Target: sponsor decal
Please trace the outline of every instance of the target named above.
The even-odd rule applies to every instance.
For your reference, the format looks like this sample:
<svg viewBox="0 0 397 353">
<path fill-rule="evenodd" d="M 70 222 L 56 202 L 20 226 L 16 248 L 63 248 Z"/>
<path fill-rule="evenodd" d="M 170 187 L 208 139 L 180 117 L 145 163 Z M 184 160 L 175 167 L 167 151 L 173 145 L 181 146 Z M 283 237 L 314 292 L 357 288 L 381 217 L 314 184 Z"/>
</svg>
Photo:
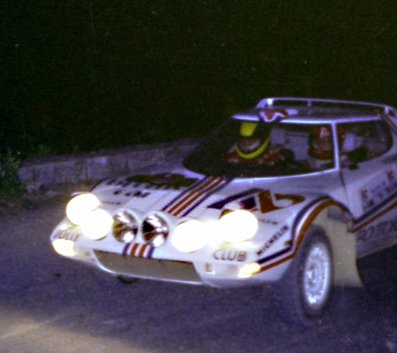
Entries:
<svg viewBox="0 0 397 353">
<path fill-rule="evenodd" d="M 247 256 L 247 252 L 245 251 L 235 250 L 219 249 L 214 252 L 213 256 L 215 260 L 229 261 L 234 262 L 232 261 L 242 262 L 246 260 Z"/>
<path fill-rule="evenodd" d="M 264 190 L 259 194 L 259 198 L 260 210 L 262 213 L 266 213 L 270 212 L 295 205 L 300 203 L 304 201 L 306 198 L 300 195 L 287 194 L 283 194 L 275 193 L 273 199 L 271 192 L 268 190 Z"/>
<path fill-rule="evenodd" d="M 80 235 L 72 230 L 70 229 L 65 229 L 67 230 L 63 230 L 57 233 L 54 238 L 57 239 L 61 239 L 73 241 L 76 242 Z"/>
<path fill-rule="evenodd" d="M 390 219 L 368 227 L 358 232 L 357 237 L 357 252 L 359 257 L 363 257 L 375 252 L 380 251 L 386 248 L 391 247 L 397 243 L 397 219 Z"/>
<path fill-rule="evenodd" d="M 360 189 L 360 194 L 363 210 L 364 212 L 369 210 L 380 204 L 381 202 L 385 200 L 393 193 L 397 192 L 397 171 L 393 168 L 388 168 L 385 172 L 380 175 L 378 175 Z"/>
<path fill-rule="evenodd" d="M 100 201 L 104 204 L 110 205 L 114 205 L 118 206 L 123 204 L 119 201 L 105 200 Z"/>
<path fill-rule="evenodd" d="M 151 193 L 148 191 L 138 190 L 136 191 L 128 192 L 124 193 L 124 196 L 135 198 L 144 198 L 148 197 Z M 122 194 L 125 191 L 122 189 L 118 189 L 113 192 L 113 195 L 117 196 Z"/>
<path fill-rule="evenodd" d="M 394 237 L 397 233 L 397 219 L 393 220 L 389 220 L 381 222 L 375 225 L 373 225 L 360 231 L 357 235 L 357 242 L 366 242 L 371 241 L 375 239 L 384 237 L 385 235 L 389 236 L 393 235 Z"/>
<path fill-rule="evenodd" d="M 395 194 L 390 196 L 388 200 L 374 208 L 372 212 L 368 212 L 358 219 L 353 219 L 354 222 L 351 228 L 351 232 L 357 232 L 363 229 L 370 224 L 376 222 L 380 218 L 393 210 L 397 207 L 397 203 L 395 200 Z"/>
<path fill-rule="evenodd" d="M 279 224 L 279 222 L 275 220 L 271 219 L 263 218 L 258 218 L 258 222 L 269 225 L 275 226 Z"/>
<path fill-rule="evenodd" d="M 257 255 L 259 256 L 265 252 L 267 250 L 272 247 L 272 245 L 276 243 L 289 229 L 290 228 L 286 225 L 284 225 L 274 234 L 270 237 L 262 247 L 257 251 Z"/>
<path fill-rule="evenodd" d="M 293 231 L 294 238 L 288 246 L 273 254 L 267 256 L 259 260 L 258 262 L 261 266 L 260 272 L 266 271 L 293 259 L 297 251 L 299 245 L 302 241 L 305 234 L 308 228 L 312 223 L 312 222 L 319 213 L 326 208 L 333 205 L 340 206 L 332 200 L 325 198 L 320 198 L 310 203 L 300 211 L 294 222 Z"/>
<path fill-rule="evenodd" d="M 265 109 L 267 110 L 259 110 L 258 115 L 266 122 L 273 122 L 284 118 L 288 116 L 288 112 L 285 110 L 271 110 Z"/>
<path fill-rule="evenodd" d="M 124 195 L 126 196 L 134 198 L 144 198 L 148 197 L 151 193 L 147 191 L 137 190 L 139 191 L 132 192 L 128 192 Z"/>
<path fill-rule="evenodd" d="M 212 204 L 207 207 L 209 208 L 218 209 L 222 209 L 228 204 L 232 202 L 252 194 L 257 193 L 261 190 L 257 188 L 253 188 L 227 197 Z M 256 203 L 254 197 L 250 197 L 240 201 L 243 205 L 243 209 L 247 209 L 256 207 Z"/>
<path fill-rule="evenodd" d="M 291 245 L 274 254 L 264 257 L 257 262 L 261 265 L 260 273 L 282 264 L 292 259 L 296 254 L 297 250 L 313 220 L 325 209 L 331 206 L 339 207 L 348 226 L 352 221 L 347 218 L 348 212 L 345 207 L 330 199 L 324 198 L 320 198 L 306 205 L 299 213 L 295 219 L 293 227 L 293 237 Z M 351 233 L 359 231 L 357 240 L 358 254 L 361 257 L 390 246 L 394 243 L 397 243 L 397 221 L 391 220 L 381 222 L 365 228 L 367 225 L 372 223 L 381 216 L 389 212 L 397 206 L 396 202 L 390 203 L 390 200 L 387 207 L 382 207 L 382 210 L 377 213 L 371 212 L 359 221 L 355 220 L 355 229 L 350 229 Z M 393 174 L 389 174 L 388 178 L 393 178 Z"/>
<path fill-rule="evenodd" d="M 248 210 L 254 210 L 259 209 L 262 213 L 266 213 L 270 212 L 295 205 L 301 203 L 306 199 L 302 195 L 286 194 L 281 194 L 277 193 L 273 195 L 269 190 L 262 190 L 255 188 L 233 195 L 229 196 L 226 198 L 218 201 L 208 206 L 208 208 L 221 209 L 231 202 L 241 199 L 239 202 L 241 208 Z M 258 194 L 246 198 L 245 197 L 252 194 Z"/>
<path fill-rule="evenodd" d="M 163 208 L 163 211 L 167 212 L 177 217 L 180 216 L 186 216 L 201 204 L 205 200 L 211 195 L 219 190 L 229 183 L 229 181 L 223 178 L 219 177 L 208 177 L 193 185 L 193 187 L 186 190 L 179 195 Z"/>
</svg>

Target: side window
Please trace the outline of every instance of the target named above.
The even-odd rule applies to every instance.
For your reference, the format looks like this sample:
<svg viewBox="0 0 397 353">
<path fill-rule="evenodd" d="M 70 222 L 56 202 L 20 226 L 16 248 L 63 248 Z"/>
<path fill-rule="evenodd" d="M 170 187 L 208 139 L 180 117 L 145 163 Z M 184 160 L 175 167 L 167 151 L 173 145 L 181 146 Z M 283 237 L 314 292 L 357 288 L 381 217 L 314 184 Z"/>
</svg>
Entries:
<svg viewBox="0 0 397 353">
<path fill-rule="evenodd" d="M 387 152 L 390 148 L 392 144 L 392 137 L 390 129 L 386 123 L 382 121 L 374 121 L 372 122 L 368 122 L 341 124 L 338 127 L 338 134 L 340 149 L 342 166 L 353 166 L 358 163 L 376 158 Z"/>
</svg>

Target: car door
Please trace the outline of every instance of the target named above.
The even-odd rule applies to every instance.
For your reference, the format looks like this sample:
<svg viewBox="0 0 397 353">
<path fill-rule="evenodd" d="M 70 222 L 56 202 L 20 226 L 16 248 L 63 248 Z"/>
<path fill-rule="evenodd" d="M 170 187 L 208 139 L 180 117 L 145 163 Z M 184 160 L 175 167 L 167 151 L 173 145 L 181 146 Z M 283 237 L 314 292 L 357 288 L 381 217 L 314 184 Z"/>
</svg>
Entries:
<svg viewBox="0 0 397 353">
<path fill-rule="evenodd" d="M 391 153 L 392 143 L 393 139 L 388 127 L 385 123 L 379 120 L 368 121 L 344 124 L 340 124 L 338 128 L 339 134 L 339 144 L 341 173 L 344 181 L 350 209 L 356 224 L 367 221 L 374 216 L 394 197 L 397 192 L 397 164 L 393 162 L 387 163 L 387 155 Z"/>
<path fill-rule="evenodd" d="M 397 246 L 397 152 L 395 149 L 396 139 L 392 134 L 390 128 L 381 120 L 344 124 L 340 124 L 339 131 L 340 131 L 339 142 L 341 174 L 344 182 L 349 206 L 354 220 L 352 230 L 356 233 L 357 247 L 357 260 L 359 271 L 364 283 L 374 287 L 388 277 L 395 275 L 397 263 L 395 253 Z M 382 278 L 374 272 L 374 268 L 382 268 Z"/>
</svg>

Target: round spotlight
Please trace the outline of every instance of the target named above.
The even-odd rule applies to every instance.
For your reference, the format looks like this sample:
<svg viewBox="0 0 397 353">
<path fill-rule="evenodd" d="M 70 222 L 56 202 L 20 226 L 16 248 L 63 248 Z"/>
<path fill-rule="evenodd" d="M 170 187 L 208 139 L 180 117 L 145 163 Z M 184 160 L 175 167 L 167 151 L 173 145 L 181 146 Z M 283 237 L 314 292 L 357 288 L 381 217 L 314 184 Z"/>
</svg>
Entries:
<svg viewBox="0 0 397 353">
<path fill-rule="evenodd" d="M 253 238 L 256 233 L 258 229 L 258 221 L 254 215 L 250 212 L 245 210 L 236 210 L 226 214 L 220 218 L 220 223 L 222 232 L 224 239 L 230 242 L 241 242 Z"/>
<path fill-rule="evenodd" d="M 77 225 L 81 225 L 86 219 L 90 213 L 97 208 L 100 204 L 98 198 L 94 195 L 90 193 L 84 193 L 79 195 L 78 195 L 71 199 L 67 205 L 66 210 L 66 214 L 70 222 L 71 222 Z"/>
<path fill-rule="evenodd" d="M 187 253 L 196 251 L 202 248 L 207 244 L 208 240 L 208 233 L 204 223 L 200 221 L 196 220 L 190 220 L 179 224 L 175 229 L 172 235 L 171 239 L 172 245 L 178 250 Z"/>
<path fill-rule="evenodd" d="M 125 243 L 129 243 L 133 241 L 136 236 L 138 232 L 138 221 L 134 214 L 128 210 L 121 210 L 116 212 L 113 218 L 113 225 L 112 229 L 114 238 L 120 242 Z"/>
<path fill-rule="evenodd" d="M 92 240 L 98 240 L 103 238 L 111 231 L 112 227 L 113 219 L 111 215 L 106 211 L 102 209 L 96 209 L 87 215 L 84 221 L 80 226 L 83 234 Z"/>
<path fill-rule="evenodd" d="M 66 239 L 55 239 L 52 243 L 52 245 L 55 251 L 59 254 L 66 257 L 72 257 L 76 255 L 76 252 L 74 248 L 74 241 Z"/>
<path fill-rule="evenodd" d="M 162 218 L 155 214 L 147 216 L 144 220 L 142 224 L 142 234 L 143 238 L 146 243 L 155 247 L 159 247 L 159 246 L 163 245 L 167 238 L 169 233 L 169 228 L 166 221 Z"/>
</svg>

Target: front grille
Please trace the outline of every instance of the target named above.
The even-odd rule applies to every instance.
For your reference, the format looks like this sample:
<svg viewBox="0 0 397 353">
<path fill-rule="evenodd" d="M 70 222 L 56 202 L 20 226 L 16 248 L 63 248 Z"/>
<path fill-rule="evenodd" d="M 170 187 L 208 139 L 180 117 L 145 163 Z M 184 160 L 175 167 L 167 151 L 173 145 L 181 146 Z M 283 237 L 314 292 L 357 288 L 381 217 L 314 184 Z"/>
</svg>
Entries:
<svg viewBox="0 0 397 353">
<path fill-rule="evenodd" d="M 118 254 L 96 250 L 95 253 L 97 259 L 104 268 L 112 272 L 129 276 L 170 281 L 194 283 L 201 284 L 202 282 L 194 269 L 192 263 L 186 262 L 140 258 L 131 256 L 123 256 Z"/>
</svg>

